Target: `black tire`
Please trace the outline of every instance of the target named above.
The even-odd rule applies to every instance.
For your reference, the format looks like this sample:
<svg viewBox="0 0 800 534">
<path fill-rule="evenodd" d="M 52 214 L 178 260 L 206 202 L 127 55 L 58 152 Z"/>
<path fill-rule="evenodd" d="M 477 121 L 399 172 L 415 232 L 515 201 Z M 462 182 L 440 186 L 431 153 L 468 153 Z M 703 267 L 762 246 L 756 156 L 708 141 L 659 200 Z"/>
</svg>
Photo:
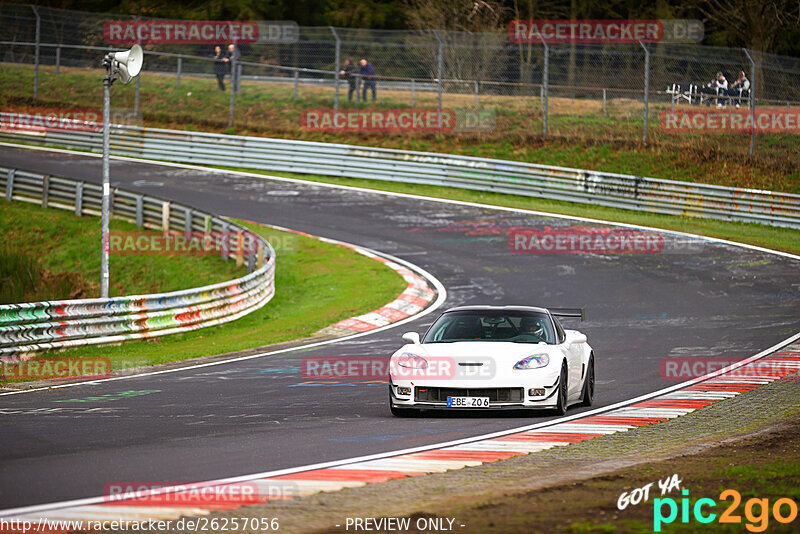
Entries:
<svg viewBox="0 0 800 534">
<path fill-rule="evenodd" d="M 586 376 L 584 382 L 582 394 L 582 399 L 581 406 L 591 406 L 593 402 L 595 386 L 595 379 L 594 360 L 593 355 L 591 355 L 587 367 Z"/>
<path fill-rule="evenodd" d="M 554 409 L 555 415 L 565 415 L 567 411 L 568 381 L 568 376 L 566 364 L 563 364 L 562 366 L 557 395 L 557 404 Z"/>
</svg>

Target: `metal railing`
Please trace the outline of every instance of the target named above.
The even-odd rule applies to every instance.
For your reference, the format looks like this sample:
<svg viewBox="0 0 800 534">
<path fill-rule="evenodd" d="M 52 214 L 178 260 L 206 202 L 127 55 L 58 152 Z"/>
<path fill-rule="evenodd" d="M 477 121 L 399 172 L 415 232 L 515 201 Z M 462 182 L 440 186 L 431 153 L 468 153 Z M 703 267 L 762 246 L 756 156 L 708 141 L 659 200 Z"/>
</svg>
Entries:
<svg viewBox="0 0 800 534">
<path fill-rule="evenodd" d="M 766 224 L 800 229 L 800 195 L 778 192 L 729 187 L 484 158 L 323 143 L 126 126 L 111 126 L 112 153 L 156 160 L 268 170 L 443 186 L 511 194 L 650 212 Z M 0 138 L 95 151 L 101 151 L 101 134 L 90 131 L 49 129 L 44 132 L 0 131 Z M 0 122 L 10 121 L 12 114 L 0 113 Z"/>
<path fill-rule="evenodd" d="M 275 252 L 267 241 L 241 226 L 219 217 L 178 203 L 117 189 L 113 189 L 111 209 L 113 218 L 132 222 L 141 228 L 155 229 L 171 233 L 199 232 L 206 235 L 221 236 L 221 255 L 223 259 L 233 259 L 240 265 L 246 265 L 249 273 L 237 279 L 195 288 L 165 293 L 127 296 L 104 299 L 99 298 L 0 305 L 0 357 L 6 359 L 44 350 L 114 342 L 179 333 L 232 321 L 264 306 L 274 296 Z M 78 215 L 100 215 L 102 190 L 98 184 L 0 167 L 0 187 L 6 201 L 20 201 L 34 203 L 43 207 L 66 209 Z"/>
</svg>

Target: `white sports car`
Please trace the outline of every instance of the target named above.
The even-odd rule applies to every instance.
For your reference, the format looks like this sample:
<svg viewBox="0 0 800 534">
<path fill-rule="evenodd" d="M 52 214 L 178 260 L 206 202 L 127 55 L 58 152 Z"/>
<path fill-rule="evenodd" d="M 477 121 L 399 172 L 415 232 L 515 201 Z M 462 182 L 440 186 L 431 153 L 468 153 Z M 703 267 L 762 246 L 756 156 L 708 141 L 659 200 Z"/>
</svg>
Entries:
<svg viewBox="0 0 800 534">
<path fill-rule="evenodd" d="M 447 310 L 433 323 L 421 340 L 417 332 L 406 333 L 401 338 L 408 343 L 392 355 L 390 362 L 390 406 L 393 414 L 399 416 L 414 415 L 422 409 L 551 409 L 563 415 L 571 404 L 591 405 L 594 394 L 594 355 L 585 335 L 577 331 L 563 329 L 557 317 L 584 317 L 584 309 L 550 309 L 522 306 L 465 306 Z"/>
</svg>

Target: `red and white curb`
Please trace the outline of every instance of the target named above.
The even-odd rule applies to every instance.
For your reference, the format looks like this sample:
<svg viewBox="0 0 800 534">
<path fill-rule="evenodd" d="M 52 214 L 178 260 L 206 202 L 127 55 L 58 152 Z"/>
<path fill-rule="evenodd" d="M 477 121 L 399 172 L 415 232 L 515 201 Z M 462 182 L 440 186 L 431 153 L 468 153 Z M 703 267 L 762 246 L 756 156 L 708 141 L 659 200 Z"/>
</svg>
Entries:
<svg viewBox="0 0 800 534">
<path fill-rule="evenodd" d="M 258 223 L 281 231 L 293 233 L 328 243 L 334 244 L 348 248 L 371 259 L 384 263 L 388 267 L 398 273 L 408 284 L 405 290 L 394 300 L 383 306 L 365 314 L 345 319 L 323 329 L 317 334 L 342 336 L 371 331 L 408 318 L 418 314 L 434 302 L 437 295 L 436 291 L 430 287 L 426 279 L 404 266 L 373 252 L 355 245 L 332 239 L 316 236 L 300 231 L 278 226 Z"/>
<path fill-rule="evenodd" d="M 228 502 L 202 502 L 202 494 L 226 495 L 225 487 L 246 483 L 259 489 L 257 502 L 268 502 L 362 486 L 369 484 L 469 467 L 562 446 L 673 419 L 797 373 L 800 369 L 800 334 L 791 339 L 794 344 L 774 348 L 724 369 L 644 397 L 640 400 L 561 419 L 510 431 L 438 445 L 307 467 L 197 484 L 188 491 L 185 499 L 173 488 L 140 492 L 132 502 L 109 502 L 106 497 L 1 511 L 2 518 L 32 521 L 84 520 L 89 521 L 116 520 L 131 522 L 153 518 L 176 520 L 183 516 L 203 516 L 218 511 L 235 509 L 244 505 Z M 168 499 L 173 505 L 156 504 Z M 169 494 L 169 499 L 158 496 Z"/>
</svg>

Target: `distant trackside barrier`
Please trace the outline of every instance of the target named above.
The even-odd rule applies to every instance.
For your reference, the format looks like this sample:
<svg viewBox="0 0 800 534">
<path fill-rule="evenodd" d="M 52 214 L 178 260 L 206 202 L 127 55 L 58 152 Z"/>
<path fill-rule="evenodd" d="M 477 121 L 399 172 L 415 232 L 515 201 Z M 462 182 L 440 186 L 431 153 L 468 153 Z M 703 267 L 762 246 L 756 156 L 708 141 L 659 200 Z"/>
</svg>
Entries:
<svg viewBox="0 0 800 534">
<path fill-rule="evenodd" d="M 258 169 L 433 185 L 520 195 L 642 211 L 800 228 L 800 195 L 777 192 L 719 186 L 493 159 L 347 145 L 125 126 L 112 126 L 111 150 L 113 154 L 168 161 Z M 23 129 L 3 129 L 0 124 L 0 139 L 101 151 L 101 133 L 68 127 L 27 132 Z M 0 113 L 0 123 L 13 123 L 13 113 Z"/>
<path fill-rule="evenodd" d="M 249 274 L 240 278 L 207 286 L 159 294 L 0 305 L 0 359 L 11 360 L 38 351 L 151 337 L 183 332 L 232 321 L 264 306 L 274 296 L 275 252 L 267 241 L 244 228 L 222 218 L 187 206 L 141 194 L 115 189 L 112 195 L 112 213 L 114 218 L 134 222 L 140 227 L 175 233 L 205 233 L 226 237 L 220 252 L 223 259 L 234 259 L 238 264 L 247 266 Z M 101 185 L 0 167 L 0 188 L 6 200 L 31 202 L 45 207 L 65 209 L 80 215 L 100 215 Z M 253 239 L 256 243 L 243 243 Z"/>
</svg>

